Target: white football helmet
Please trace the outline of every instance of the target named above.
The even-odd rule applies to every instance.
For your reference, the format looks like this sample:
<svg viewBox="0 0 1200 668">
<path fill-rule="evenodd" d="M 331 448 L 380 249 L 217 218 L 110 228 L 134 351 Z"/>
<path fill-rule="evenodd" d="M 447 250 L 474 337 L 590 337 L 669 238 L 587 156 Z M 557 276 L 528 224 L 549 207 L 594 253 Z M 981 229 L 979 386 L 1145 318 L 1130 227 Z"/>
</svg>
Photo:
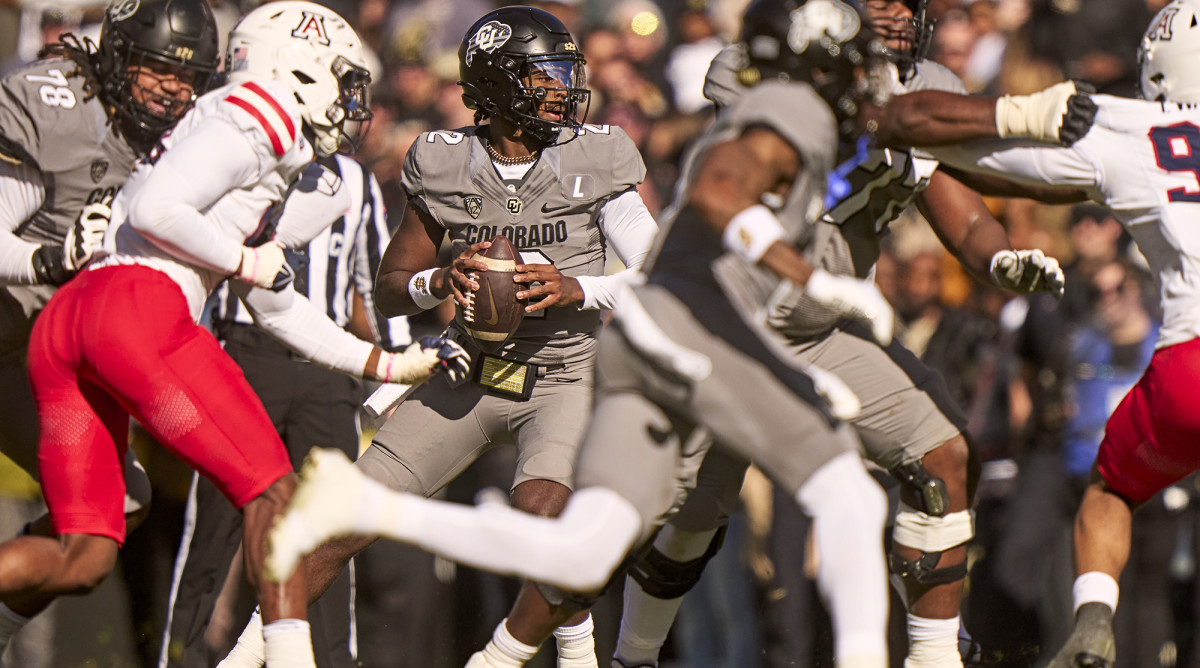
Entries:
<svg viewBox="0 0 1200 668">
<path fill-rule="evenodd" d="M 231 31 L 228 46 L 226 68 L 230 82 L 266 78 L 278 80 L 294 93 L 300 104 L 302 120 L 310 130 L 317 153 L 324 156 L 334 154 L 345 144 L 353 145 L 355 140 L 344 128 L 346 121 L 352 121 L 356 127 L 371 117 L 367 95 L 370 76 L 361 40 L 352 27 L 339 15 L 326 7 L 303 0 L 286 0 L 264 4 L 244 16 Z M 363 131 L 355 133 L 361 138 Z"/>
<path fill-rule="evenodd" d="M 1200 103 L 1200 40 L 1200 0 L 1175 0 L 1161 9 L 1151 22 L 1140 44 L 1138 55 L 1140 70 L 1141 95 L 1144 99 L 1185 103 Z"/>
</svg>

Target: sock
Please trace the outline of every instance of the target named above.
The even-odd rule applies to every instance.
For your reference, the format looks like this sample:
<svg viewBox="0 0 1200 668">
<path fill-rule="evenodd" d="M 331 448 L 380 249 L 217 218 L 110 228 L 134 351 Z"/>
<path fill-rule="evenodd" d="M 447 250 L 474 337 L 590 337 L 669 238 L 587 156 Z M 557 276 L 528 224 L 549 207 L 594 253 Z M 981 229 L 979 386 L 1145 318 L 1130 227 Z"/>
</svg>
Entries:
<svg viewBox="0 0 1200 668">
<path fill-rule="evenodd" d="M 867 473 L 857 453 L 849 452 L 833 458 L 816 471 L 794 496 L 800 505 L 813 519 L 813 530 L 819 558 L 817 585 L 827 604 L 834 631 L 834 650 L 837 664 L 847 666 L 887 665 L 887 641 L 888 593 L 887 570 L 880 544 L 888 508 L 886 496 L 880 487 Z"/>
<path fill-rule="evenodd" d="M 907 617 L 907 629 L 909 641 L 909 651 L 904 663 L 905 668 L 961 668 L 963 664 L 958 649 L 958 635 L 960 624 L 959 616 L 949 619 L 937 619 L 920 617 L 909 613 Z"/>
<path fill-rule="evenodd" d="M 492 638 L 481 652 L 477 653 L 485 660 L 485 665 L 497 668 L 519 668 L 536 655 L 539 647 L 527 645 L 514 638 L 507 629 L 507 617 L 498 624 Z"/>
<path fill-rule="evenodd" d="M 218 664 L 216 668 L 261 668 L 265 663 L 265 645 L 262 622 L 260 612 L 256 609 L 228 656 Z"/>
<path fill-rule="evenodd" d="M 598 668 L 598 660 L 595 653 L 595 645 L 593 635 L 594 625 L 590 613 L 584 621 L 574 626 L 566 627 L 560 627 L 554 631 L 557 646 L 558 658 L 557 668 Z"/>
<path fill-rule="evenodd" d="M 1114 613 L 1117 606 L 1119 595 L 1119 587 L 1117 581 L 1108 574 L 1097 571 L 1091 571 L 1077 577 L 1073 586 L 1074 611 L 1078 611 L 1081 606 L 1090 602 L 1098 602 L 1107 605 Z"/>
<path fill-rule="evenodd" d="M 0 603 L 0 655 L 4 652 L 14 635 L 29 622 L 31 619 L 18 614 L 10 609 L 7 605 Z"/>
<path fill-rule="evenodd" d="M 633 578 L 627 576 L 625 582 L 623 609 L 614 657 L 627 666 L 646 665 L 656 665 L 661 650 L 681 604 L 683 598 L 661 599 L 648 595 Z"/>
<path fill-rule="evenodd" d="M 266 663 L 269 668 L 315 668 L 315 658 L 313 652 L 310 626 L 308 622 L 300 619 L 282 619 L 264 625 L 263 630 Z"/>
</svg>

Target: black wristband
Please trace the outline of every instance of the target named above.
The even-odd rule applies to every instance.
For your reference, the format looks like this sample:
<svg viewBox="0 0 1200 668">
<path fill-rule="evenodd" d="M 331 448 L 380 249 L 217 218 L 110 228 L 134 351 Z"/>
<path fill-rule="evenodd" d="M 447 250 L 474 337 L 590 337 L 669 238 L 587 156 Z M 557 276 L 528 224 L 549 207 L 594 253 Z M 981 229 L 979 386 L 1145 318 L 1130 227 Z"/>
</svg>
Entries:
<svg viewBox="0 0 1200 668">
<path fill-rule="evenodd" d="M 73 276 L 73 272 L 68 271 L 63 263 L 63 247 L 55 245 L 43 245 L 33 252 L 32 259 L 32 265 L 37 283 L 58 286 L 62 285 Z"/>
</svg>

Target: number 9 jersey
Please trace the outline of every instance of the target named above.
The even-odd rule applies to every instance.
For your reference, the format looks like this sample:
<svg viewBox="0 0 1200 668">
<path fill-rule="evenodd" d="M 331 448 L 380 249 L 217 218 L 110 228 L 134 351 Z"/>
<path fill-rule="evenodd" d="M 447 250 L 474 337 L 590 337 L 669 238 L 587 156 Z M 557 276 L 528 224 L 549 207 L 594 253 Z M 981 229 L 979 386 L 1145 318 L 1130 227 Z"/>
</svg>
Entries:
<svg viewBox="0 0 1200 668">
<path fill-rule="evenodd" d="M 1086 136 L 1071 147 L 1053 147 L 1025 142 L 987 141 L 931 150 L 939 160 L 972 171 L 979 171 L 1030 184 L 1069 186 L 1084 191 L 1089 198 L 1110 208 L 1129 231 L 1157 278 L 1161 294 L 1164 322 L 1156 348 L 1162 349 L 1200 336 L 1200 109 L 1197 105 L 1129 99 L 1095 95 L 1098 110 L 1094 126 Z"/>
</svg>

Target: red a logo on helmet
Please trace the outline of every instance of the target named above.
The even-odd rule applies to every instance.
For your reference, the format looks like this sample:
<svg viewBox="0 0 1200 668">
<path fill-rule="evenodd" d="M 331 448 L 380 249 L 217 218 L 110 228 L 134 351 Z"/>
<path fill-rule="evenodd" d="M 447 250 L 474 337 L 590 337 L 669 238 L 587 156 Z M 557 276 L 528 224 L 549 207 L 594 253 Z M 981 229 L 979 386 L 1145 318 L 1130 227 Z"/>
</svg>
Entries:
<svg viewBox="0 0 1200 668">
<path fill-rule="evenodd" d="M 328 46 L 331 44 L 324 21 L 324 16 L 308 11 L 303 11 L 301 19 L 298 26 L 292 30 L 291 35 L 296 38 L 301 39 L 306 39 L 317 43 L 323 46 Z"/>
</svg>

